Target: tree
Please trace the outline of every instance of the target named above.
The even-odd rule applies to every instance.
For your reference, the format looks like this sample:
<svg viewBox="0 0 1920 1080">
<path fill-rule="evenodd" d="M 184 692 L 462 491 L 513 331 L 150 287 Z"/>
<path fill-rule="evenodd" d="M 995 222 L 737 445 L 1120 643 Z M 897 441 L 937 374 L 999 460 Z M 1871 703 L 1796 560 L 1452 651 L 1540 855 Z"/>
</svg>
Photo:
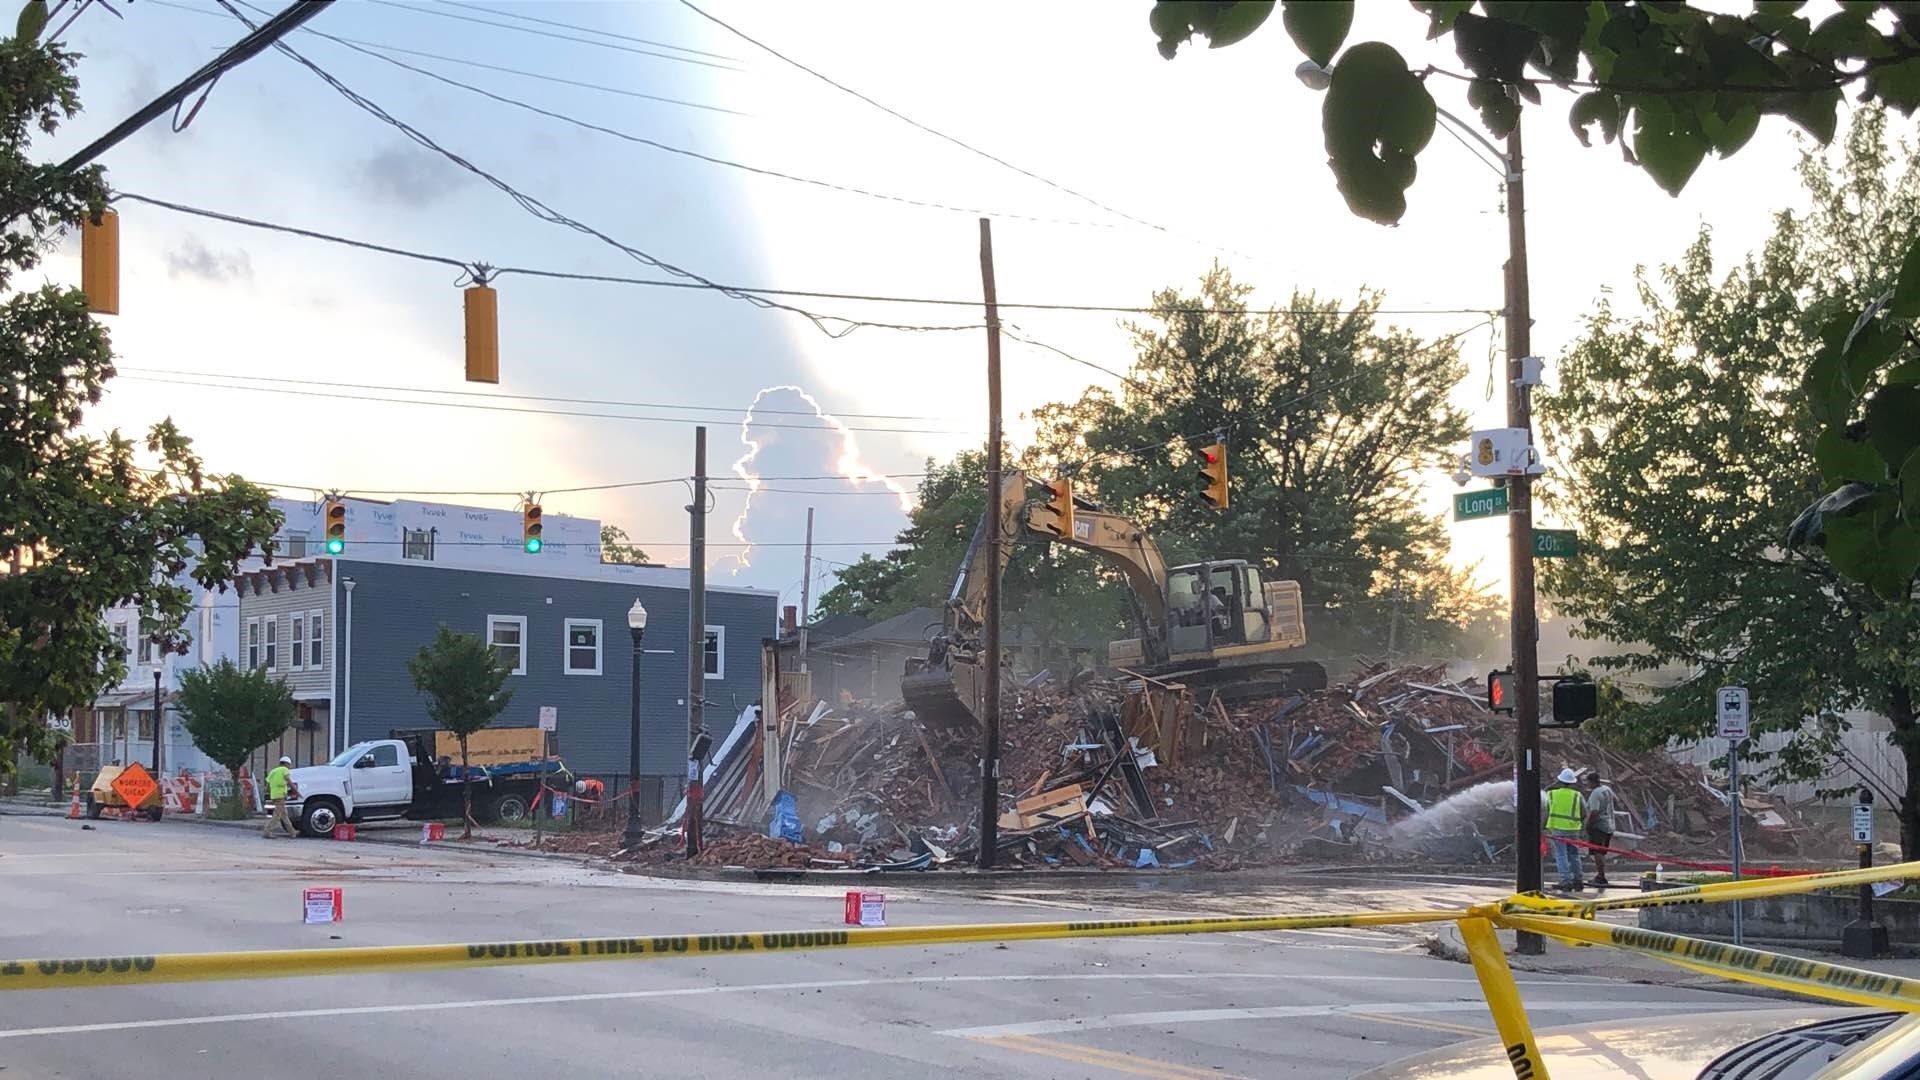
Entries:
<svg viewBox="0 0 1920 1080">
<path fill-rule="evenodd" d="M 600 556 L 603 563 L 631 565 L 647 565 L 649 561 L 645 552 L 630 542 L 627 534 L 618 525 L 602 524 L 600 532 Z"/>
<path fill-rule="evenodd" d="M 1354 214 L 1382 223 L 1398 222 L 1439 113 L 1424 81 L 1435 75 L 1462 79 L 1487 131 L 1502 138 L 1517 129 L 1522 101 L 1540 105 L 1542 85 L 1580 91 L 1567 112 L 1575 136 L 1588 146 L 1592 127 L 1670 194 L 1678 194 L 1709 153 L 1729 158 L 1749 141 L 1764 116 L 1784 116 L 1825 146 L 1836 134 L 1842 92 L 1911 116 L 1920 104 L 1920 7 L 1909 0 L 1846 1 L 1815 25 L 1797 0 L 1755 0 L 1746 14 L 1712 11 L 1678 0 L 1596 3 L 1516 3 L 1493 0 L 1415 0 L 1432 38 L 1449 37 L 1466 72 L 1410 69 L 1397 49 L 1375 40 L 1343 47 L 1353 19 L 1351 0 L 1282 0 L 1283 27 L 1309 61 L 1330 73 L 1321 126 L 1335 181 Z M 1836 571 L 1891 601 L 1912 597 L 1920 570 L 1920 336 L 1920 238 L 1906 234 L 1882 244 L 1873 276 L 1883 287 L 1850 310 L 1827 312 L 1805 374 L 1791 373 L 1822 427 L 1819 467 L 1827 489 L 1782 534 L 1791 547 L 1820 547 Z M 1170 59 L 1197 33 L 1219 48 L 1251 37 L 1275 9 L 1265 0 L 1158 0 L 1149 17 L 1161 54 Z"/>
<path fill-rule="evenodd" d="M 513 691 L 502 689 L 510 672 L 494 651 L 476 635 L 458 633 L 441 624 L 431 645 L 423 646 L 407 666 L 416 689 L 428 697 L 428 715 L 440 727 L 454 734 L 460 743 L 462 773 L 468 769 L 468 738 L 498 717 L 513 697 Z M 463 783 L 465 828 L 463 839 L 472 838 L 472 784 Z"/>
<path fill-rule="evenodd" d="M 293 693 L 284 680 L 271 676 L 265 667 L 244 670 L 225 657 L 209 667 L 183 670 L 174 703 L 196 747 L 236 777 L 248 756 L 283 733 L 294 713 Z"/>
<path fill-rule="evenodd" d="M 69 173 L 28 160 L 34 132 L 50 134 L 79 110 L 72 54 L 55 44 L 39 44 L 23 18 L 23 34 L 0 42 L 0 203 L 8 207 L 0 226 L 0 395 L 0 548 L 8 564 L 0 573 L 0 770 L 10 770 L 19 750 L 44 759 L 51 750 L 44 718 L 86 705 L 124 675 L 124 642 L 115 640 L 100 615 L 107 608 L 129 603 L 139 611 L 143 632 L 163 650 L 186 652 L 185 622 L 194 602 L 192 584 L 223 588 L 242 560 L 269 540 L 280 524 L 267 492 L 234 476 L 207 476 L 187 440 L 169 420 L 152 425 L 143 442 L 152 467 L 135 465 L 135 442 L 113 431 L 101 438 L 80 434 L 84 409 L 99 402 L 114 371 L 108 335 L 89 315 L 81 292 L 51 284 L 20 289 L 16 279 L 34 269 L 59 235 L 105 207 L 107 191 L 97 166 Z"/>
<path fill-rule="evenodd" d="M 1677 263 L 1636 281 L 1641 314 L 1623 314 L 1604 298 L 1560 366 L 1558 388 L 1539 402 L 1554 466 L 1543 494 L 1577 522 L 1588 542 L 1581 558 L 1546 563 L 1544 583 L 1563 612 L 1581 621 L 1583 636 L 1618 643 L 1593 661 L 1624 682 L 1664 669 L 1680 672 L 1677 682 L 1616 696 L 1603 723 L 1624 740 L 1649 748 L 1710 732 L 1715 687 L 1733 683 L 1750 687 L 1755 728 L 1793 733 L 1774 768 L 1787 776 L 1821 776 L 1848 709 L 1867 707 L 1887 714 L 1910 778 L 1898 801 L 1908 857 L 1920 856 L 1920 734 L 1913 697 L 1920 684 L 1920 615 L 1911 599 L 1889 599 L 1837 572 L 1827 560 L 1783 547 L 1782 536 L 1801 508 L 1822 489 L 1823 458 L 1833 452 L 1813 402 L 1798 388 L 1835 312 L 1856 311 L 1888 286 L 1892 265 L 1885 256 L 1920 231 L 1920 162 L 1891 159 L 1882 112 L 1860 112 L 1835 170 L 1810 155 L 1801 168 L 1811 205 L 1804 213 L 1781 212 L 1766 248 L 1721 273 L 1704 230 Z"/>
</svg>

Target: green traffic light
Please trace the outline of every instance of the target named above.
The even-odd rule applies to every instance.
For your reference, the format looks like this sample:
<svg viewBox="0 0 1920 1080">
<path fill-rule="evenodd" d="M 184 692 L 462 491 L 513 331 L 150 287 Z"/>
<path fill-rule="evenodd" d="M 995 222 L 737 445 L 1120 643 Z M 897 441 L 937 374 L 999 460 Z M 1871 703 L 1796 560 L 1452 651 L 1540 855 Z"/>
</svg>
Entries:
<svg viewBox="0 0 1920 1080">
<path fill-rule="evenodd" d="M 343 540 L 336 538 L 329 538 L 324 545 L 326 553 L 333 555 L 341 554 L 344 550 L 345 545 Z"/>
<path fill-rule="evenodd" d="M 537 537 L 530 537 L 525 540 L 524 546 L 526 553 L 537 553 L 541 550 L 543 545 L 541 539 Z"/>
</svg>

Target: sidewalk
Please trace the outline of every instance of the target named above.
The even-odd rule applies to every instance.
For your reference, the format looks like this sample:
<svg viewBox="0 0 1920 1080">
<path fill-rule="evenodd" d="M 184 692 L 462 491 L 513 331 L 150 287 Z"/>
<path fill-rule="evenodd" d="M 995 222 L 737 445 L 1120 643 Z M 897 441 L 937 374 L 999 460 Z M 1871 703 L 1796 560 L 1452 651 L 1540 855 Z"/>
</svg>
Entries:
<svg viewBox="0 0 1920 1080">
<path fill-rule="evenodd" d="M 65 817 L 69 803 L 56 803 L 49 801 L 47 796 L 36 794 L 20 794 L 22 795 L 0 797 L 0 815 L 39 816 Z"/>
<path fill-rule="evenodd" d="M 1514 954 L 1515 931 L 1497 930 L 1511 968 L 1517 971 L 1593 976 L 1653 985 L 1734 992 L 1785 1000 L 1810 1000 L 1797 994 L 1702 974 L 1634 952 L 1601 946 L 1575 946 L 1549 940 L 1544 955 L 1528 956 Z M 1835 965 L 1852 967 L 1907 979 L 1920 979 L 1920 956 L 1899 954 L 1883 959 L 1864 960 L 1840 956 L 1837 945 L 1831 950 L 1807 949 L 1804 942 L 1782 943 L 1748 940 L 1751 947 Z M 1446 923 L 1427 941 L 1431 954 L 1461 963 L 1470 963 L 1457 924 Z M 1630 920 L 1620 925 L 1636 925 Z"/>
</svg>

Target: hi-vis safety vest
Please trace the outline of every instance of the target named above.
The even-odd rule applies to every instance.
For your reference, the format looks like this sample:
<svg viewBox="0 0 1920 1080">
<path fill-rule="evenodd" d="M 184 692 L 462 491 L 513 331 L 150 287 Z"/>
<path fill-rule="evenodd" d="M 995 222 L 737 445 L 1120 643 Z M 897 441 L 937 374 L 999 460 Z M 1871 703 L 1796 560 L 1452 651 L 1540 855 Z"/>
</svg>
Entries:
<svg viewBox="0 0 1920 1080">
<path fill-rule="evenodd" d="M 1545 825 L 1548 830 L 1563 831 L 1578 831 L 1583 823 L 1582 795 L 1572 787 L 1560 787 L 1549 791 L 1549 810 Z"/>
</svg>

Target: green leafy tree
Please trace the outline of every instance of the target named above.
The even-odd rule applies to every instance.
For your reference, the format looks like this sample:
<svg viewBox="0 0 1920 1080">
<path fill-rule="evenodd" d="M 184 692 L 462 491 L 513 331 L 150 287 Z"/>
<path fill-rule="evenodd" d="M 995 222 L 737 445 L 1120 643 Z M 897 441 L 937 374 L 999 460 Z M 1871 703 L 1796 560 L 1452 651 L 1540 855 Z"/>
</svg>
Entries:
<svg viewBox="0 0 1920 1080">
<path fill-rule="evenodd" d="M 602 524 L 600 532 L 600 561 L 604 563 L 631 565 L 646 565 L 649 561 L 645 552 L 632 543 L 622 528 L 612 524 Z"/>
<path fill-rule="evenodd" d="M 31 9 L 21 17 L 22 34 L 0 42 L 0 203 L 8 207 L 0 228 L 0 417 L 0 552 L 8 557 L 0 578 L 0 770 L 11 769 L 18 751 L 44 758 L 52 751 L 43 718 L 86 705 L 124 675 L 124 643 L 113 638 L 100 613 L 126 603 L 139 611 L 144 633 L 163 650 L 186 652 L 185 622 L 195 598 L 188 581 L 223 588 L 243 559 L 268 541 L 280 524 L 267 492 L 234 476 L 208 476 L 185 438 L 169 420 L 152 425 L 141 445 L 113 431 L 101 438 L 80 433 L 85 408 L 99 402 L 114 371 L 107 333 L 89 316 L 82 293 L 53 284 L 20 285 L 61 234 L 105 207 L 106 188 L 97 166 L 68 173 L 29 159 L 34 134 L 50 134 L 80 109 L 71 55 L 58 45 L 38 43 Z M 150 467 L 135 465 L 135 446 L 144 445 Z"/>
<path fill-rule="evenodd" d="M 1426 83 L 1435 77 L 1461 79 L 1485 129 L 1497 138 L 1517 131 L 1523 104 L 1543 105 L 1543 87 L 1576 93 L 1566 111 L 1573 133 L 1586 146 L 1594 128 L 1667 192 L 1677 195 L 1709 154 L 1729 158 L 1747 144 L 1765 117 L 1785 118 L 1825 145 L 1836 135 L 1842 93 L 1911 116 L 1920 104 L 1920 7 L 1909 0 L 1849 0 L 1815 18 L 1800 0 L 1755 0 L 1744 10 L 1713 10 L 1680 0 L 1623 0 L 1605 3 L 1414 0 L 1430 38 L 1449 38 L 1464 70 L 1410 69 L 1399 51 L 1379 40 L 1346 44 L 1354 9 L 1350 0 L 1282 0 L 1282 24 L 1308 61 L 1327 73 L 1322 129 L 1334 180 L 1354 213 L 1380 223 L 1398 222 L 1440 113 Z M 1879 245 L 1873 277 L 1883 288 L 1849 311 L 1825 311 L 1805 373 L 1791 373 L 1820 425 L 1820 473 L 1826 489 L 1783 534 L 1794 548 L 1818 547 L 1838 573 L 1891 601 L 1911 598 L 1920 569 L 1920 343 L 1920 237 L 1902 233 Z M 1218 48 L 1252 37 L 1276 8 L 1266 0 L 1160 0 L 1151 11 L 1149 27 L 1169 60 L 1197 33 Z"/>
<path fill-rule="evenodd" d="M 460 743 L 462 771 L 468 768 L 468 738 L 497 718 L 513 698 L 513 691 L 502 689 L 510 672 L 493 649 L 475 635 L 455 632 L 441 625 L 432 644 L 423 647 L 407 664 L 415 688 L 428 697 L 427 713 L 438 726 L 454 734 Z M 465 829 L 463 839 L 472 838 L 472 784 L 463 784 Z"/>
<path fill-rule="evenodd" d="M 211 666 L 183 671 L 174 703 L 193 742 L 205 755 L 237 777 L 247 757 L 283 733 L 294 714 L 293 693 L 284 680 L 271 675 L 265 667 L 243 670 L 230 659 L 223 658 Z"/>
<path fill-rule="evenodd" d="M 1620 739 L 1649 748 L 1710 733 L 1715 687 L 1735 683 L 1751 688 L 1756 728 L 1794 733 L 1774 767 L 1787 777 L 1823 775 L 1846 710 L 1865 707 L 1888 715 L 1910 779 L 1899 796 L 1903 843 L 1909 856 L 1920 855 L 1920 735 L 1913 698 L 1920 681 L 1920 620 L 1911 599 L 1890 599 L 1837 572 L 1828 560 L 1783 546 L 1786 527 L 1823 486 L 1823 457 L 1834 452 L 1798 376 L 1821 350 L 1830 313 L 1855 311 L 1890 283 L 1889 252 L 1920 231 L 1920 163 L 1889 154 L 1882 111 L 1860 112 L 1836 168 L 1810 155 L 1801 169 L 1811 204 L 1802 212 L 1782 212 L 1767 246 L 1727 270 L 1715 265 L 1705 230 L 1675 264 L 1636 281 L 1639 313 L 1625 314 L 1603 299 L 1562 362 L 1557 387 L 1538 408 L 1554 464 L 1545 497 L 1578 523 L 1589 542 L 1581 558 L 1545 563 L 1545 583 L 1561 611 L 1581 621 L 1583 635 L 1616 643 L 1594 659 L 1620 682 L 1654 684 L 1614 696 L 1604 722 Z"/>
</svg>

